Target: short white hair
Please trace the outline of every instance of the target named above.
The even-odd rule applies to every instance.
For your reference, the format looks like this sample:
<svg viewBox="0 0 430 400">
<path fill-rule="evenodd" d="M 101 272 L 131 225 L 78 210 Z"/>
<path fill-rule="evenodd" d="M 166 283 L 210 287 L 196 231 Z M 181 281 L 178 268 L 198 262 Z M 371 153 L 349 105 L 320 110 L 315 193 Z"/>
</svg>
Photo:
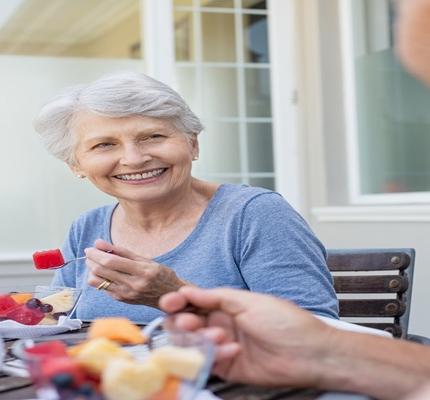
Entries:
<svg viewBox="0 0 430 400">
<path fill-rule="evenodd" d="M 98 115 L 110 117 L 144 116 L 170 120 L 179 130 L 188 135 L 193 136 L 198 135 L 203 129 L 202 123 L 179 94 L 167 85 L 144 74 L 133 72 L 122 72 L 108 75 L 86 85 L 79 85 L 68 88 L 62 93 L 43 106 L 34 123 L 35 130 L 41 135 L 43 144 L 51 154 L 69 164 L 74 163 L 72 129 L 73 118 L 81 111 L 88 111 Z"/>
</svg>

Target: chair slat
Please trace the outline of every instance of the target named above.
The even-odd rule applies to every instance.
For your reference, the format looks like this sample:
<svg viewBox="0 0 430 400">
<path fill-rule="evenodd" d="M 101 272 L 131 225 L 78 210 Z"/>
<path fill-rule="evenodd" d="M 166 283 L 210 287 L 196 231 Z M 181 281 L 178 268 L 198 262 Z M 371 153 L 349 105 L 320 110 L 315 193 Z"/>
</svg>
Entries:
<svg viewBox="0 0 430 400">
<path fill-rule="evenodd" d="M 408 288 L 408 281 L 405 276 L 397 275 L 374 275 L 370 276 L 334 276 L 334 285 L 337 293 L 404 293 Z"/>
<path fill-rule="evenodd" d="M 340 317 L 400 317 L 405 311 L 405 305 L 397 299 L 347 299 L 339 300 L 339 313 Z"/>
<path fill-rule="evenodd" d="M 394 251 L 365 251 L 367 252 L 359 251 L 354 252 L 337 250 L 328 253 L 327 263 L 331 271 L 368 271 L 395 270 L 397 269 L 402 270 L 408 267 L 410 262 L 410 257 L 406 252 Z"/>
<path fill-rule="evenodd" d="M 391 333 L 394 337 L 402 337 L 403 333 L 403 331 L 400 325 L 396 323 L 355 323 L 358 325 L 386 331 Z"/>
</svg>

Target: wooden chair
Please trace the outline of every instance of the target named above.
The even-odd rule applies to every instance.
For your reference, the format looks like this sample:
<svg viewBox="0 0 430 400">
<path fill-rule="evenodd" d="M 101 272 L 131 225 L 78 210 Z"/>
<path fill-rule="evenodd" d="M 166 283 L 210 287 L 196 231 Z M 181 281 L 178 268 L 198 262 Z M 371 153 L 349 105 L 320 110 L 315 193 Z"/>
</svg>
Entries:
<svg viewBox="0 0 430 400">
<path fill-rule="evenodd" d="M 396 337 L 408 339 L 423 343 L 429 339 L 414 335 L 408 335 L 408 327 L 411 301 L 413 277 L 415 254 L 415 250 L 410 248 L 392 249 L 329 249 L 327 261 L 329 268 L 333 275 L 335 288 L 339 298 L 340 314 L 341 319 L 359 319 L 359 321 L 350 321 L 361 325 L 388 331 Z"/>
</svg>

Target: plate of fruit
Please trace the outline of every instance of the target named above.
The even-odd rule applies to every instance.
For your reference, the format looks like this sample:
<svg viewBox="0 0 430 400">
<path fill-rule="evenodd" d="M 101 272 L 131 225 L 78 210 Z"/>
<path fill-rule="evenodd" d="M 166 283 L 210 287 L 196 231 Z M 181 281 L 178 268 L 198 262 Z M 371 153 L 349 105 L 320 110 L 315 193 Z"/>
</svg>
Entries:
<svg viewBox="0 0 430 400">
<path fill-rule="evenodd" d="M 0 335 L 7 337 L 21 337 L 10 332 L 31 328 L 54 327 L 64 322 L 73 312 L 80 298 L 81 290 L 76 288 L 62 287 L 39 286 L 33 287 L 24 286 L 10 288 L 0 287 Z"/>
<path fill-rule="evenodd" d="M 192 400 L 205 385 L 211 370 L 214 354 L 214 344 L 198 333 L 175 331 L 159 331 L 148 340 L 139 328 L 126 318 L 98 318 L 91 325 L 88 332 L 38 339 L 17 341 L 12 348 L 13 353 L 20 359 L 24 361 L 35 384 L 39 398 L 48 399 L 138 400 Z"/>
</svg>

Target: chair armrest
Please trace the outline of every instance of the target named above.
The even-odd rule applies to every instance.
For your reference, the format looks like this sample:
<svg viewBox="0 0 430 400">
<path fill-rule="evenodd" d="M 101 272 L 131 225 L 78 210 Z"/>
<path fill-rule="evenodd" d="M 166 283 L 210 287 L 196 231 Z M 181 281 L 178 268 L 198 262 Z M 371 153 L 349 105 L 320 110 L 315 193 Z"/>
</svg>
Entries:
<svg viewBox="0 0 430 400">
<path fill-rule="evenodd" d="M 408 340 L 417 343 L 425 345 L 430 345 L 430 338 L 428 338 L 424 336 L 416 335 L 412 334 L 408 334 L 406 338 Z"/>
</svg>

